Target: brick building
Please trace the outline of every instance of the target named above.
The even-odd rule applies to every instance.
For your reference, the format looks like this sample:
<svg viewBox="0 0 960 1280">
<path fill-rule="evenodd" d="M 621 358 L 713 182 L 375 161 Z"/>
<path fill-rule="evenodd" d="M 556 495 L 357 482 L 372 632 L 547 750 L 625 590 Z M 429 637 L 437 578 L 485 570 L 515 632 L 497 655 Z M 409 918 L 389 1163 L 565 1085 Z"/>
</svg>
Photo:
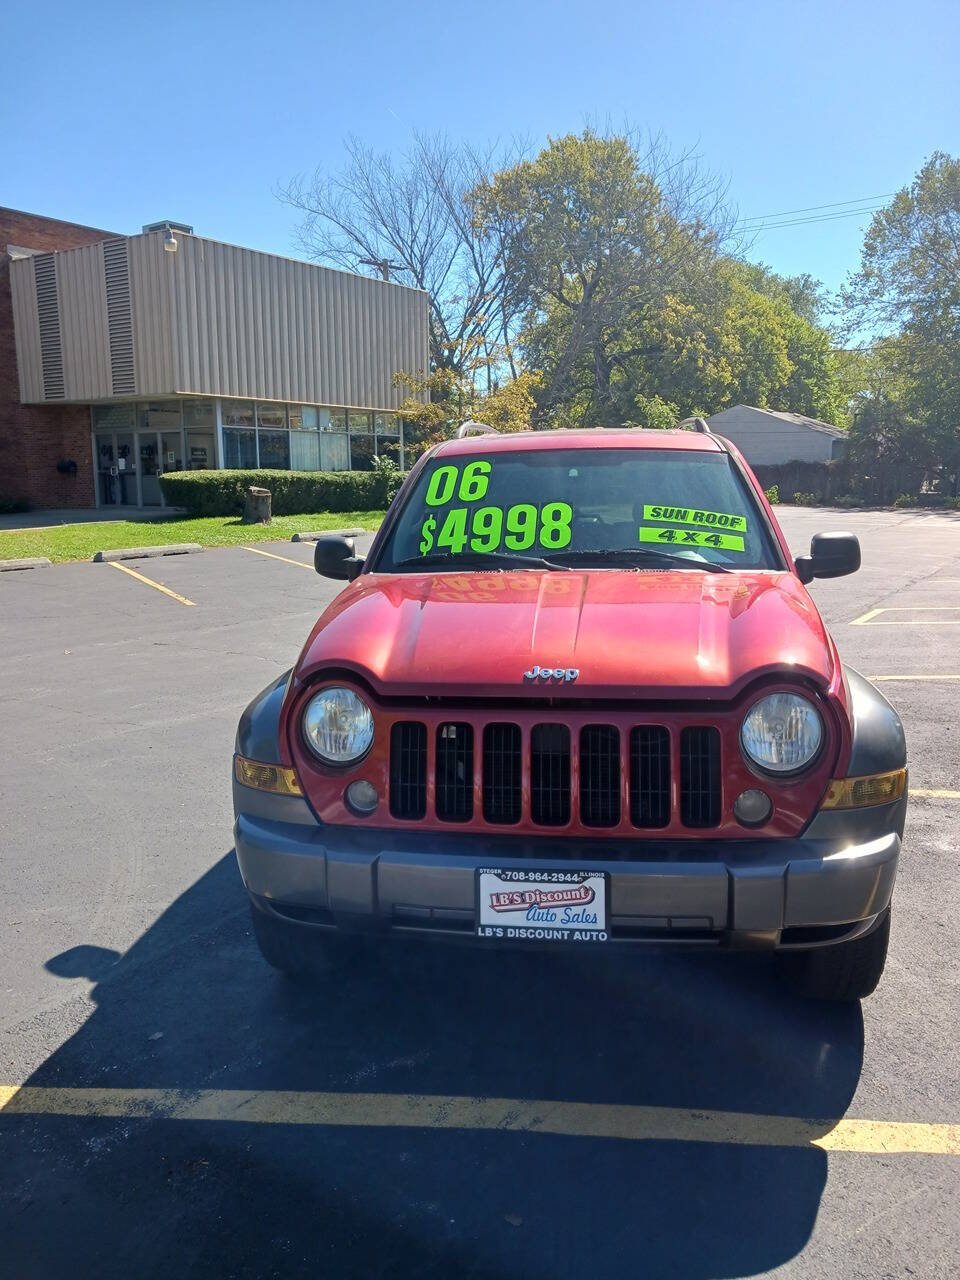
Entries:
<svg viewBox="0 0 960 1280">
<path fill-rule="evenodd" d="M 230 467 L 308 470 L 367 469 L 384 454 L 403 462 L 402 424 L 396 412 L 405 394 L 394 379 L 397 372 L 422 373 L 427 369 L 427 295 L 420 290 L 196 237 L 189 226 L 166 222 L 147 225 L 139 235 L 126 236 L 0 208 L 0 501 L 24 502 L 33 507 L 164 506 L 160 477 L 165 471 Z"/>
<path fill-rule="evenodd" d="M 36 507 L 86 507 L 95 505 L 94 478 L 89 408 L 63 404 L 36 405 L 21 403 L 18 375 L 10 273 L 12 258 L 26 251 L 52 252 L 94 244 L 110 237 L 114 233 L 0 207 L 0 500 L 20 502 Z M 60 472 L 57 464 L 76 462 L 76 471 L 69 467 Z"/>
</svg>

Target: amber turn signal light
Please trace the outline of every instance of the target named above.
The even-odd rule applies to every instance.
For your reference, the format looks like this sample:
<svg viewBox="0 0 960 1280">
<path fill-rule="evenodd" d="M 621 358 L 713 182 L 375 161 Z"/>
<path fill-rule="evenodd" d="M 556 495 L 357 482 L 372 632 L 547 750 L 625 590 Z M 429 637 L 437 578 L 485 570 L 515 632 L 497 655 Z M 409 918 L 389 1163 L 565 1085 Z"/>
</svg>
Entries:
<svg viewBox="0 0 960 1280">
<path fill-rule="evenodd" d="M 831 780 L 826 795 L 820 807 L 824 810 L 849 809 L 887 804 L 900 799 L 906 787 L 907 772 L 905 768 L 889 772 L 865 776 Z"/>
<path fill-rule="evenodd" d="M 235 755 L 235 775 L 238 782 L 246 786 L 275 794 L 290 796 L 303 796 L 303 791 L 294 768 L 259 762 Z"/>
</svg>

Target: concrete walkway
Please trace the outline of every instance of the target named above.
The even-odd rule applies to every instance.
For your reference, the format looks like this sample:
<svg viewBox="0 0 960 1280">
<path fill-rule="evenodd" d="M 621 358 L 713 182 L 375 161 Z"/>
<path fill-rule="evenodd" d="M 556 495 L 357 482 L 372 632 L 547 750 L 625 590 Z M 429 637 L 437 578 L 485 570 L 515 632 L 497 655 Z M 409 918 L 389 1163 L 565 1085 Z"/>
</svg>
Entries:
<svg viewBox="0 0 960 1280">
<path fill-rule="evenodd" d="M 145 508 L 115 505 L 101 508 L 69 509 L 49 509 L 13 514 L 0 514 L 0 531 L 13 531 L 48 528 L 81 523 L 114 523 L 124 521 L 153 521 L 183 516 L 187 513 L 182 508 Z"/>
</svg>

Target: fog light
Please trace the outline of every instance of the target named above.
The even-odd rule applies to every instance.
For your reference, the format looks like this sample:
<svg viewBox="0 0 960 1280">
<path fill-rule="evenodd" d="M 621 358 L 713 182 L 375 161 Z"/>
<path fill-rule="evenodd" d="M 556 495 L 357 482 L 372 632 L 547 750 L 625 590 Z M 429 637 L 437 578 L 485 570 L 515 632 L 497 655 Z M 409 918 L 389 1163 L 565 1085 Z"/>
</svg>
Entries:
<svg viewBox="0 0 960 1280">
<path fill-rule="evenodd" d="M 766 793 L 759 789 L 753 788 L 744 791 L 737 797 L 733 807 L 734 815 L 741 824 L 747 826 L 757 826 L 767 821 L 772 811 L 772 803 Z"/>
<path fill-rule="evenodd" d="M 347 805 L 357 816 L 367 816 L 374 812 L 379 802 L 379 796 L 375 787 L 370 783 L 364 780 L 358 780 L 353 782 L 347 787 L 345 795 Z"/>
</svg>

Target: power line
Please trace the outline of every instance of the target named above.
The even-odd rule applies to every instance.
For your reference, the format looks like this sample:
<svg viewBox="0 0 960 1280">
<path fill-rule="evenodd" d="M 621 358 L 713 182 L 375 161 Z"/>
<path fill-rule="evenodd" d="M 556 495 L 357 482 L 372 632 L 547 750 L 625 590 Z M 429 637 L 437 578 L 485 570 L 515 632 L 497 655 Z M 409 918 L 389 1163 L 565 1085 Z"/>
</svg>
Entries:
<svg viewBox="0 0 960 1280">
<path fill-rule="evenodd" d="M 769 223 L 753 227 L 744 228 L 746 233 L 759 233 L 776 228 L 797 226 L 828 222 L 851 217 L 863 216 L 875 213 L 885 206 L 880 205 L 845 212 L 791 220 L 774 223 Z"/>
<path fill-rule="evenodd" d="M 873 196 L 860 198 L 790 210 L 772 214 L 746 218 L 740 220 L 740 224 L 766 221 L 768 219 L 786 217 L 796 214 L 815 212 L 825 209 L 839 208 L 855 204 L 859 205 L 878 200 L 888 199 L 896 193 L 883 193 Z"/>
</svg>

